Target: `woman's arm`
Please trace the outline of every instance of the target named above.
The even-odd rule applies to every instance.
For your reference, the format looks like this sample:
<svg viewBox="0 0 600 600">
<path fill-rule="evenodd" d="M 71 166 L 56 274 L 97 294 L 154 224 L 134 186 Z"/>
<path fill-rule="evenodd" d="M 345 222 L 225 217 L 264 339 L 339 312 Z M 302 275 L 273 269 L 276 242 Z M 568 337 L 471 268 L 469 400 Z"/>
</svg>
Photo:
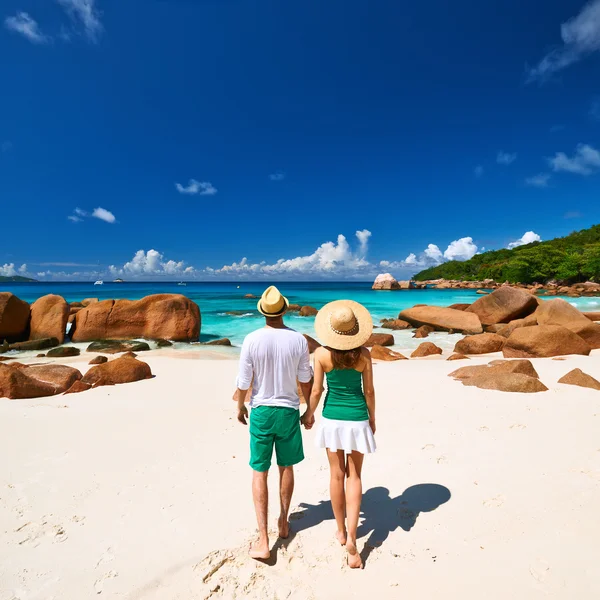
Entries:
<svg viewBox="0 0 600 600">
<path fill-rule="evenodd" d="M 374 435 L 376 430 L 375 411 L 375 393 L 373 379 L 373 372 L 371 356 L 369 350 L 365 349 L 364 348 L 363 357 L 366 362 L 365 368 L 362 373 L 363 386 L 363 390 L 369 414 L 369 422 Z"/>
<path fill-rule="evenodd" d="M 320 348 L 316 350 L 314 357 L 314 379 L 312 389 L 308 403 L 307 411 L 305 413 L 303 417 L 305 426 L 308 430 L 314 423 L 314 416 L 324 390 L 324 370 L 320 359 L 321 359 L 323 350 Z"/>
</svg>

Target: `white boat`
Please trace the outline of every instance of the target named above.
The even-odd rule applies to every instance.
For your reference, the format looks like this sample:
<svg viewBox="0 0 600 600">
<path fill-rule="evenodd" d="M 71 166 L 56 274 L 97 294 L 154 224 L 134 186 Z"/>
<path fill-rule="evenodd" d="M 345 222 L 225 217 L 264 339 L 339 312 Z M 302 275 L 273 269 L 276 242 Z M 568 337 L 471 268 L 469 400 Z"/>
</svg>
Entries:
<svg viewBox="0 0 600 600">
<path fill-rule="evenodd" d="M 176 285 L 182 286 L 186 286 L 187 284 L 184 282 L 180 282 Z"/>
<path fill-rule="evenodd" d="M 96 285 L 103 285 L 104 282 L 102 280 L 98 280 L 93 284 Z"/>
</svg>

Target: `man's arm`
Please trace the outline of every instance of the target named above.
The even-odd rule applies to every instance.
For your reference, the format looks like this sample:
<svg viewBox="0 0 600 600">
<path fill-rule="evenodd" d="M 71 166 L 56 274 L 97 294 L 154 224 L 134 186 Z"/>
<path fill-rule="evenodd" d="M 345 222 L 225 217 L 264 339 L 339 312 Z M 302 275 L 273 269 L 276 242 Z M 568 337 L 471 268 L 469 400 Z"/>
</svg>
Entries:
<svg viewBox="0 0 600 600">
<path fill-rule="evenodd" d="M 248 411 L 245 405 L 246 395 L 252 384 L 253 372 L 252 364 L 248 344 L 244 339 L 240 356 L 239 370 L 236 385 L 237 387 L 232 398 L 237 402 L 237 420 L 241 423 L 245 425 L 247 424 Z"/>
</svg>

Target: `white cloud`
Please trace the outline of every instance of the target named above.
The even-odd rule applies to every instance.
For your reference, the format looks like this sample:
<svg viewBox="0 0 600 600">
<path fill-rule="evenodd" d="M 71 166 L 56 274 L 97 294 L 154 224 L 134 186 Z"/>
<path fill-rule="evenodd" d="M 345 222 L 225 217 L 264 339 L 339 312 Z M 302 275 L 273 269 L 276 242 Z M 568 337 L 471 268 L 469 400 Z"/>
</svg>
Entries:
<svg viewBox="0 0 600 600">
<path fill-rule="evenodd" d="M 497 155 L 497 163 L 504 165 L 510 165 L 515 161 L 517 157 L 517 153 L 507 153 L 500 150 Z"/>
<path fill-rule="evenodd" d="M 75 215 L 71 215 L 67 216 L 67 219 L 73 222 L 79 222 L 83 221 L 83 219 Z"/>
<path fill-rule="evenodd" d="M 27 266 L 26 264 L 22 264 L 18 269 L 20 274 L 23 275 L 27 273 Z"/>
<path fill-rule="evenodd" d="M 600 168 L 600 152 L 588 144 L 579 144 L 576 148 L 575 154 L 570 158 L 564 152 L 558 152 L 554 157 L 547 159 L 554 171 L 558 172 L 562 171 L 585 175 L 589 175 Z"/>
<path fill-rule="evenodd" d="M 64 9 L 75 24 L 82 27 L 84 33 L 89 40 L 96 41 L 103 30 L 103 27 L 100 18 L 100 13 L 95 5 L 95 0 L 56 0 Z"/>
<path fill-rule="evenodd" d="M 563 44 L 548 53 L 537 66 L 529 70 L 528 77 L 528 82 L 537 81 L 543 81 L 553 74 L 579 61 L 587 56 L 600 50 L 600 0 L 592 0 L 583 7 L 579 14 L 561 25 L 561 36 Z"/>
<path fill-rule="evenodd" d="M 6 28 L 13 31 L 21 34 L 33 43 L 40 44 L 47 43 L 49 39 L 46 35 L 42 34 L 38 24 L 27 12 L 19 12 L 14 16 L 7 17 L 4 22 Z"/>
<path fill-rule="evenodd" d="M 355 234 L 359 242 L 359 250 L 358 254 L 361 258 L 365 258 L 368 251 L 368 242 L 372 234 L 369 230 L 366 229 L 362 230 L 358 230 Z"/>
<path fill-rule="evenodd" d="M 525 184 L 533 187 L 544 188 L 548 187 L 548 183 L 552 175 L 548 173 L 540 173 L 533 176 L 525 179 Z"/>
<path fill-rule="evenodd" d="M 17 275 L 17 270 L 16 272 L 14 263 L 8 263 L 10 264 L 5 264 L 2 266 L 0 266 L 0 276 L 11 277 Z"/>
<path fill-rule="evenodd" d="M 178 192 L 184 194 L 192 195 L 209 196 L 213 195 L 217 193 L 217 189 L 209 182 L 200 182 L 194 179 L 190 179 L 187 186 L 184 186 L 179 183 L 176 183 L 175 186 Z"/>
<path fill-rule="evenodd" d="M 415 254 L 411 253 L 405 258 L 404 263 L 407 265 L 416 265 L 417 263 L 417 258 Z M 383 262 L 381 263 L 385 262 L 387 261 L 381 261 Z"/>
<path fill-rule="evenodd" d="M 477 252 L 478 248 L 473 242 L 472 237 L 465 237 L 458 240 L 452 241 L 444 253 L 444 258 L 447 260 L 456 260 L 463 261 L 472 258 Z"/>
<path fill-rule="evenodd" d="M 475 167 L 474 172 L 475 176 L 478 178 L 482 177 L 484 172 L 483 166 L 479 165 Z"/>
<path fill-rule="evenodd" d="M 193 267 L 186 267 L 184 261 L 165 260 L 163 255 L 157 251 L 152 249 L 147 251 L 141 250 L 137 251 L 132 259 L 124 264 L 122 267 L 110 266 L 109 271 L 112 276 L 128 276 L 132 278 L 137 278 L 147 276 L 163 276 L 189 274 L 196 273 Z"/>
<path fill-rule="evenodd" d="M 276 182 L 283 181 L 285 178 L 285 173 L 280 172 L 276 172 L 269 175 L 269 179 L 272 181 Z"/>
<path fill-rule="evenodd" d="M 91 216 L 109 223 L 115 223 L 116 219 L 114 215 L 109 211 L 103 208 L 99 207 L 94 209 Z"/>
<path fill-rule="evenodd" d="M 515 241 L 508 244 L 507 248 L 510 249 L 516 248 L 516 247 L 532 243 L 541 241 L 541 237 L 533 231 L 525 232 L 521 238 Z"/>
<path fill-rule="evenodd" d="M 433 244 L 429 244 L 427 248 L 424 250 L 424 254 L 431 262 L 439 263 L 443 261 L 443 255 L 441 251 L 437 245 Z"/>
</svg>

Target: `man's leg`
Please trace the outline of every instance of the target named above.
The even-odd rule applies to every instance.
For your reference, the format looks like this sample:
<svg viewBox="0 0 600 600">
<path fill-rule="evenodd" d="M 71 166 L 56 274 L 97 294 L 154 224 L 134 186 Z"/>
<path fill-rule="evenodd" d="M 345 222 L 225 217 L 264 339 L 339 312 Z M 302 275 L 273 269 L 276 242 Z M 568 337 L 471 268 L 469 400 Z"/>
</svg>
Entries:
<svg viewBox="0 0 600 600">
<path fill-rule="evenodd" d="M 257 471 L 253 471 L 252 488 L 253 498 L 256 514 L 259 533 L 259 540 L 252 544 L 249 553 L 252 558 L 259 559 L 269 559 L 270 553 L 268 535 L 268 471 L 261 472 Z"/>
<path fill-rule="evenodd" d="M 279 537 L 285 539 L 289 536 L 289 523 L 288 519 L 292 495 L 293 495 L 294 485 L 294 475 L 293 466 L 285 467 L 279 467 L 280 479 L 280 515 L 278 520 L 279 532 Z"/>
</svg>

